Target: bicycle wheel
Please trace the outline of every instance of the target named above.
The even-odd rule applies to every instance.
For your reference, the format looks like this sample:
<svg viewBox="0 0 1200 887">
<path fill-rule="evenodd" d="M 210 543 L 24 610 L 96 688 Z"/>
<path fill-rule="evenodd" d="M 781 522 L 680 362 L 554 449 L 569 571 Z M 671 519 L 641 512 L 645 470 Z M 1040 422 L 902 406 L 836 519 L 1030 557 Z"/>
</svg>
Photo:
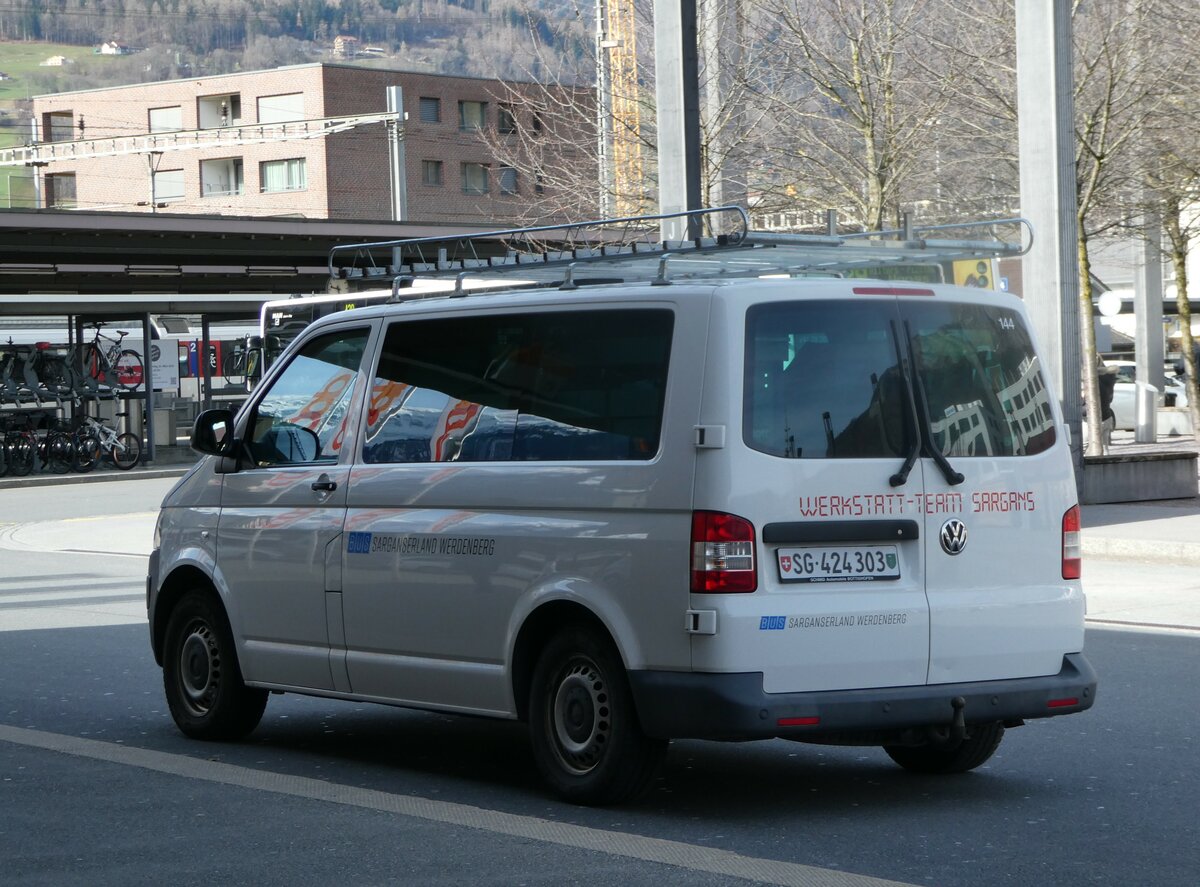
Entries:
<svg viewBox="0 0 1200 887">
<path fill-rule="evenodd" d="M 126 432 L 118 435 L 109 454 L 114 466 L 121 470 L 128 470 L 137 465 L 140 459 L 142 445 L 140 438 L 131 433 Z"/>
<path fill-rule="evenodd" d="M 45 461 L 50 470 L 59 474 L 68 472 L 71 468 L 74 460 L 74 446 L 69 435 L 59 430 L 52 430 L 46 434 L 45 448 L 46 452 Z"/>
<path fill-rule="evenodd" d="M 113 367 L 113 373 L 116 385 L 125 390 L 131 391 L 136 389 L 144 382 L 144 369 L 141 356 L 133 350 L 127 349 L 120 352 Z"/>
<path fill-rule="evenodd" d="M 101 446 L 99 441 L 94 435 L 85 433 L 77 433 L 74 438 L 73 443 L 74 448 L 72 466 L 76 472 L 85 473 L 91 471 L 100 460 L 101 452 Z"/>
<path fill-rule="evenodd" d="M 7 453 L 9 473 L 15 476 L 24 476 L 29 474 L 33 469 L 36 459 L 35 444 L 28 434 L 22 433 L 15 433 L 8 436 L 5 442 Z"/>
<path fill-rule="evenodd" d="M 228 385 L 242 387 L 246 381 L 246 363 L 244 351 L 232 351 L 224 356 L 222 363 L 222 371 Z"/>
</svg>

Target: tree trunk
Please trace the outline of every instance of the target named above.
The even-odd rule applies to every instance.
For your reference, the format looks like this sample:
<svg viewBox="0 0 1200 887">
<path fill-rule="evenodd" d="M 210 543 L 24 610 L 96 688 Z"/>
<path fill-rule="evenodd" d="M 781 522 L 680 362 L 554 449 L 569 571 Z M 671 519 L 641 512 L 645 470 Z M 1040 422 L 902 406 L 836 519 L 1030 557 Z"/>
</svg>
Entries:
<svg viewBox="0 0 1200 887">
<path fill-rule="evenodd" d="M 1085 416 L 1088 432 L 1084 455 L 1103 455 L 1104 451 L 1101 407 L 1097 369 L 1098 361 L 1093 313 L 1092 290 L 1088 241 L 1082 217 L 1078 221 L 1079 294 L 1080 331 L 1082 342 L 1082 380 L 1086 409 Z"/>
<path fill-rule="evenodd" d="M 1179 205 L 1174 203 L 1167 206 L 1163 216 L 1164 226 L 1170 245 L 1170 254 L 1176 281 L 1176 299 L 1177 313 L 1180 329 L 1180 348 L 1183 360 L 1188 401 L 1188 411 L 1193 437 L 1200 442 L 1200 397 L 1198 393 L 1196 357 L 1191 329 L 1191 312 L 1188 298 L 1187 255 L 1187 237 L 1181 226 Z"/>
</svg>

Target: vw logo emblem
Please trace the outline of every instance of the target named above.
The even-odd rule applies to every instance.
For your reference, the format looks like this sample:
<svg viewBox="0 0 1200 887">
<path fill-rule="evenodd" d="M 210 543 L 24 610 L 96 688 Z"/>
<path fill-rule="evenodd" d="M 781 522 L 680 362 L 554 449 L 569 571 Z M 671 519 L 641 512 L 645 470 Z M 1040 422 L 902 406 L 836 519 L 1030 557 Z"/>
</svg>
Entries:
<svg viewBox="0 0 1200 887">
<path fill-rule="evenodd" d="M 953 518 L 946 521 L 942 526 L 939 534 L 941 546 L 948 555 L 958 555 L 964 550 L 967 540 L 967 532 L 966 525 L 959 518 Z"/>
</svg>

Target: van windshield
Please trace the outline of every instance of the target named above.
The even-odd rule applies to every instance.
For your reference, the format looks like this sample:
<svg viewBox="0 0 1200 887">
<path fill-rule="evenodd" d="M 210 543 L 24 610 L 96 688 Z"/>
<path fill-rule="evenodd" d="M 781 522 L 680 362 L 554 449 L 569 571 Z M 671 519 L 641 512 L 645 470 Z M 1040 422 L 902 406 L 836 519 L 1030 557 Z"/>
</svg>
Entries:
<svg viewBox="0 0 1200 887">
<path fill-rule="evenodd" d="M 912 337 L 903 347 L 910 354 L 918 376 L 911 388 L 921 396 L 934 445 L 947 457 L 1020 456 L 1038 453 L 1054 444 L 1055 432 L 1050 396 L 1035 352 L 1019 315 L 1009 309 L 961 303 L 817 300 L 752 306 L 747 315 L 744 440 L 754 450 L 785 458 L 902 458 L 909 450 L 911 406 L 898 363 L 894 329 Z"/>
</svg>

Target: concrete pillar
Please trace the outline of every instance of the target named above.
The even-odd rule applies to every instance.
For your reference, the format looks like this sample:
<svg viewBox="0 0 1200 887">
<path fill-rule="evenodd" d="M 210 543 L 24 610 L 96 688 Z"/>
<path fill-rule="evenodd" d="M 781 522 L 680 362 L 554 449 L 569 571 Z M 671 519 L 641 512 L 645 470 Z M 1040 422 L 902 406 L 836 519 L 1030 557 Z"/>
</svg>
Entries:
<svg viewBox="0 0 1200 887">
<path fill-rule="evenodd" d="M 1136 319 L 1135 339 L 1136 378 L 1162 391 L 1164 387 L 1163 293 L 1162 255 L 1161 246 L 1162 237 L 1161 221 L 1156 213 L 1148 213 L 1143 219 L 1143 237 L 1135 244 L 1134 304 Z M 1140 443 L 1151 443 L 1157 440 L 1156 419 L 1152 409 L 1149 423 L 1138 420 L 1135 439 Z"/>
<path fill-rule="evenodd" d="M 696 0 L 654 0 L 655 55 L 658 151 L 658 179 L 660 212 L 665 214 L 701 208 L 700 131 Z M 690 231 L 677 221 L 663 224 L 663 239 L 676 240 L 698 235 L 698 231 Z"/>
<path fill-rule="evenodd" d="M 1071 0 L 1016 0 L 1016 32 L 1021 213 L 1032 222 L 1035 234 L 1033 247 L 1023 261 L 1023 294 L 1039 340 L 1050 364 L 1047 368 L 1069 427 L 1077 484 L 1081 484 L 1083 463 L 1081 372 L 1078 251 L 1074 152 Z"/>
<path fill-rule="evenodd" d="M 400 86 L 386 87 L 387 112 L 399 115 L 396 120 L 388 122 L 389 173 L 390 177 L 392 218 L 396 221 L 406 221 L 408 217 L 407 195 L 406 158 L 404 138 L 404 122 L 406 118 L 403 103 L 403 92 Z"/>
</svg>

